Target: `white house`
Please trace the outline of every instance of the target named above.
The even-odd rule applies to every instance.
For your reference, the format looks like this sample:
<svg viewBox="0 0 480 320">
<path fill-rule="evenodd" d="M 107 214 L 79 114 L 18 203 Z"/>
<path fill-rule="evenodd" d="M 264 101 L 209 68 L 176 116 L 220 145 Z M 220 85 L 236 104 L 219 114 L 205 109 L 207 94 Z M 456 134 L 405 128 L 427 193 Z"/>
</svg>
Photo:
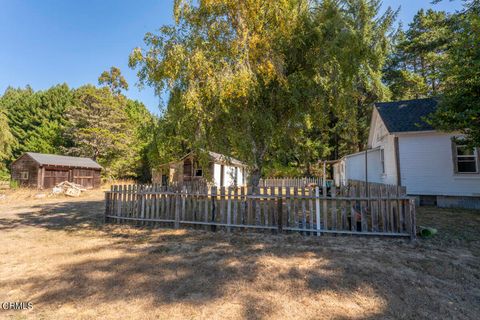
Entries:
<svg viewBox="0 0 480 320">
<path fill-rule="evenodd" d="M 154 183 L 161 183 L 162 185 L 179 184 L 185 184 L 199 182 L 204 182 L 216 187 L 242 186 L 246 186 L 248 176 L 246 164 L 236 159 L 215 152 L 207 151 L 205 153 L 207 166 L 202 168 L 199 158 L 193 151 L 189 153 L 177 161 L 175 161 L 161 165 L 152 172 L 152 179 Z"/>
<path fill-rule="evenodd" d="M 475 208 L 480 208 L 480 148 L 469 149 L 460 144 L 456 144 L 452 138 L 461 138 L 462 135 L 437 131 L 423 120 L 437 109 L 437 100 L 429 98 L 425 99 L 380 103 L 375 104 L 372 116 L 368 141 L 368 151 L 346 156 L 333 166 L 336 184 L 345 184 L 349 179 L 356 180 L 365 180 L 365 171 L 368 175 L 368 181 L 405 186 L 409 195 L 417 196 L 421 204 L 435 204 L 442 207 L 457 206 Z M 367 170 L 364 168 L 367 161 Z"/>
</svg>

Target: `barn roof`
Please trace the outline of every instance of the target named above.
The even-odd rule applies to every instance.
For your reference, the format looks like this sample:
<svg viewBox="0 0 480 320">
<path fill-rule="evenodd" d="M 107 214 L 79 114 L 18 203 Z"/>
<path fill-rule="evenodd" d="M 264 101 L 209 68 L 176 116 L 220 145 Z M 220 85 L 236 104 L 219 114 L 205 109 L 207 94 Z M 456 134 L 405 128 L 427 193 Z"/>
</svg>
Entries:
<svg viewBox="0 0 480 320">
<path fill-rule="evenodd" d="M 50 165 L 65 166 L 83 168 L 88 168 L 103 169 L 98 163 L 93 160 L 89 158 L 57 155 L 49 154 L 44 154 L 38 153 L 29 152 L 25 153 L 41 165 Z"/>
<path fill-rule="evenodd" d="M 424 131 L 428 131 L 435 130 L 432 126 L 424 121 L 423 118 L 428 116 L 436 111 L 438 102 L 433 98 L 428 98 L 424 99 L 420 99 L 389 102 L 376 103 L 375 106 L 378 112 L 389 132 L 401 132 Z"/>
</svg>

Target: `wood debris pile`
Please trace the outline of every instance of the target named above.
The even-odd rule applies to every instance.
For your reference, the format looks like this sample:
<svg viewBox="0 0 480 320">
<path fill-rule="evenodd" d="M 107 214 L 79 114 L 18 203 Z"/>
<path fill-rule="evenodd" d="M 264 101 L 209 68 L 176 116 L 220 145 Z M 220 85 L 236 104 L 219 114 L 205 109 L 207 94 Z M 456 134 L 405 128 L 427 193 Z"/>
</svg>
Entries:
<svg viewBox="0 0 480 320">
<path fill-rule="evenodd" d="M 76 197 L 80 196 L 82 192 L 86 191 L 87 189 L 81 185 L 72 182 L 66 181 L 65 181 L 58 184 L 52 189 L 52 193 L 56 195 L 60 194 L 64 194 L 68 196 L 75 197 Z"/>
</svg>

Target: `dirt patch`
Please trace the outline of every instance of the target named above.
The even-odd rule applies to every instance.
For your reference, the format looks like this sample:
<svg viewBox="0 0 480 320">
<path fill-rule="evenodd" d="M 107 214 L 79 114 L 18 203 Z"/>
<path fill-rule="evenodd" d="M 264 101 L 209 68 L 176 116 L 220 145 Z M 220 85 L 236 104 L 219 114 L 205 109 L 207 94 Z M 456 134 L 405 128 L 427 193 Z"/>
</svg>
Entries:
<svg viewBox="0 0 480 320">
<path fill-rule="evenodd" d="M 0 229 L 3 247 L 0 265 L 0 301 L 31 301 L 34 309 L 23 311 L 0 311 L 0 317 L 50 319 L 78 318 L 129 319 L 225 319 L 331 319 L 404 318 L 408 319 L 431 318 L 477 319 L 480 312 L 480 212 L 421 208 L 418 214 L 418 224 L 436 227 L 440 231 L 435 238 L 411 243 L 407 240 L 339 236 L 305 237 L 297 235 L 282 235 L 214 232 L 198 230 L 165 230 L 103 224 L 103 193 L 91 191 L 81 198 L 75 199 L 66 198 L 26 199 L 0 204 Z"/>
</svg>

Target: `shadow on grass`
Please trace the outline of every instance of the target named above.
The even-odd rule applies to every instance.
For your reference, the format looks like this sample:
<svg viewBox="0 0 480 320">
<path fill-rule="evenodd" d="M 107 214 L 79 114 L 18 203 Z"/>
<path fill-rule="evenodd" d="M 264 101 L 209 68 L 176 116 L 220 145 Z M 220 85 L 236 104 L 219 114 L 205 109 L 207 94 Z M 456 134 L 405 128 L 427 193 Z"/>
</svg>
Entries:
<svg viewBox="0 0 480 320">
<path fill-rule="evenodd" d="M 94 302 L 108 303 L 141 300 L 150 301 L 155 308 L 187 307 L 202 308 L 214 313 L 219 305 L 232 303 L 240 305 L 240 318 L 251 319 L 276 318 L 329 318 L 333 319 L 370 318 L 474 318 L 480 311 L 478 302 L 480 298 L 477 288 L 480 277 L 477 264 L 470 258 L 463 264 L 453 261 L 454 255 L 450 252 L 433 253 L 420 250 L 402 240 L 368 239 L 349 237 L 312 237 L 216 232 L 194 230 L 184 231 L 140 229 L 128 233 L 130 227 L 103 225 L 103 201 L 77 201 L 35 206 L 32 212 L 20 213 L 10 221 L 0 221 L 0 227 L 11 230 L 24 225 L 52 230 L 84 230 L 99 231 L 91 236 L 108 238 L 110 243 L 80 248 L 72 252 L 72 256 L 83 258 L 77 261 L 63 264 L 53 275 L 32 276 L 19 280 L 0 280 L 0 287 L 15 287 L 35 294 L 34 305 L 47 306 L 71 303 L 90 305 Z"/>
</svg>

